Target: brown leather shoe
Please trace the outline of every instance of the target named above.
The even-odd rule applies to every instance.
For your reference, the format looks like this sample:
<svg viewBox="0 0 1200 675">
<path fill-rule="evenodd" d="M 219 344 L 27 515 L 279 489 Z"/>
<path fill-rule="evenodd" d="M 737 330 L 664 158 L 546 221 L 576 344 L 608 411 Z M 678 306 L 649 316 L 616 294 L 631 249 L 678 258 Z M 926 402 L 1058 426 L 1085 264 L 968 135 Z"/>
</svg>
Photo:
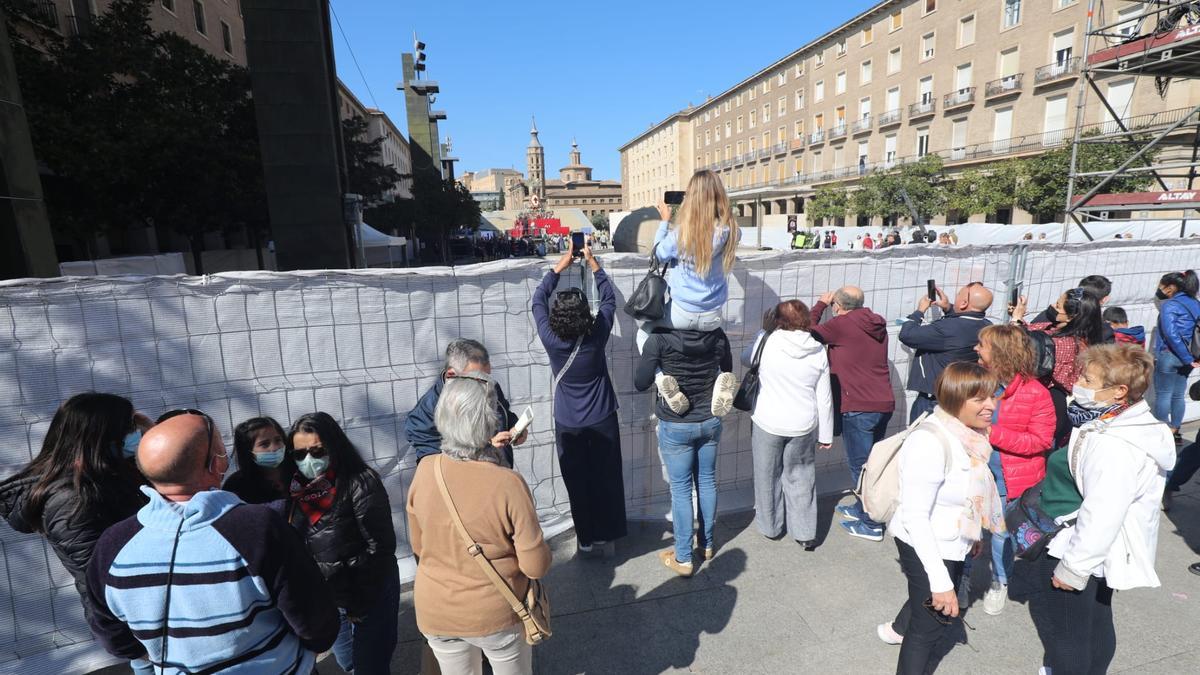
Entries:
<svg viewBox="0 0 1200 675">
<path fill-rule="evenodd" d="M 678 575 L 686 578 L 691 577 L 694 573 L 694 565 L 691 563 L 682 563 L 676 560 L 674 549 L 672 548 L 660 552 L 659 557 L 663 564 Z"/>
</svg>

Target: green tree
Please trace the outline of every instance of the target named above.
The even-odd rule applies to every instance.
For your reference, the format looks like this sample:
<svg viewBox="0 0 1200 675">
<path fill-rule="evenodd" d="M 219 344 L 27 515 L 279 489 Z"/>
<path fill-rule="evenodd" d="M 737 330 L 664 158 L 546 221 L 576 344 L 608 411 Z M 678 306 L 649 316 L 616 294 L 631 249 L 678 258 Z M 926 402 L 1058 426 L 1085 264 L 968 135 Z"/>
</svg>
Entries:
<svg viewBox="0 0 1200 675">
<path fill-rule="evenodd" d="M 953 179 L 944 184 L 946 199 L 946 209 L 956 211 L 967 216 L 978 214 L 993 216 L 1001 210 L 1013 206 L 1021 168 L 1019 162 L 1012 160 L 996 163 L 984 170 L 975 168 L 966 170 Z"/>
<path fill-rule="evenodd" d="M 254 114 L 246 69 L 212 56 L 172 32 L 155 33 L 149 26 L 149 0 L 114 0 L 86 35 L 66 39 L 48 35 L 34 36 L 9 28 L 38 161 L 45 167 L 43 181 L 52 227 L 59 243 L 71 243 L 92 255 L 91 243 L 97 235 L 153 225 L 161 237 L 175 231 L 189 240 L 197 273 L 202 272 L 200 255 L 205 233 L 247 228 L 253 240 L 266 229 L 266 207 Z"/>
<path fill-rule="evenodd" d="M 908 163 L 891 170 L 873 172 L 861 179 L 859 189 L 851 196 L 851 210 L 860 215 L 872 217 L 877 216 L 885 218 L 911 218 L 911 212 L 904 199 L 905 192 L 922 220 L 944 212 L 946 207 L 946 193 L 943 183 L 943 161 L 939 156 L 930 154 L 915 162 Z"/>
<path fill-rule="evenodd" d="M 347 167 L 349 192 L 362 195 L 365 204 L 375 204 L 381 202 L 388 191 L 393 189 L 403 176 L 391 166 L 381 163 L 378 159 L 381 155 L 383 138 L 368 139 L 368 122 L 363 118 L 355 116 L 341 121 L 341 127 Z"/>
<path fill-rule="evenodd" d="M 591 218 L 591 223 L 596 230 L 609 230 L 609 217 L 607 213 L 596 213 Z"/>
<path fill-rule="evenodd" d="M 810 226 L 818 226 L 821 222 L 846 217 L 849 205 L 849 198 L 847 192 L 844 188 L 825 185 L 818 188 L 813 196 L 806 205 L 805 212 Z"/>
<path fill-rule="evenodd" d="M 1016 204 L 1033 215 L 1036 222 L 1048 222 L 1056 220 L 1065 210 L 1071 165 L 1071 146 L 1067 145 L 1023 161 L 1016 193 Z M 1115 143 L 1081 143 L 1078 149 L 1077 168 L 1079 172 L 1111 171 L 1130 158 L 1137 150 L 1130 145 Z M 1102 193 L 1138 192 L 1146 189 L 1155 181 L 1148 172 L 1118 178 L 1104 186 Z M 1076 182 L 1075 196 L 1081 196 L 1100 183 L 1103 177 L 1083 177 Z M 1149 166 L 1159 154 L 1153 149 L 1134 166 Z"/>
</svg>

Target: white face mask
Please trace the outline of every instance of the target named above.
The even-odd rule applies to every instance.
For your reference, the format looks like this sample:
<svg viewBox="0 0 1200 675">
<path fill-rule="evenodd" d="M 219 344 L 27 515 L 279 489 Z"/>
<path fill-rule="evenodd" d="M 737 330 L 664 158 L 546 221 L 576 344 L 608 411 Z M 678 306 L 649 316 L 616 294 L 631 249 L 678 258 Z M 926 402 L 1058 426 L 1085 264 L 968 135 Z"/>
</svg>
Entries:
<svg viewBox="0 0 1200 675">
<path fill-rule="evenodd" d="M 1075 403 L 1081 407 L 1090 410 L 1097 410 L 1110 406 L 1112 401 L 1107 401 L 1101 402 L 1096 400 L 1095 396 L 1098 391 L 1103 391 L 1112 387 L 1106 387 L 1101 389 L 1095 390 L 1081 386 L 1077 384 L 1073 386 L 1072 395 Z"/>
<path fill-rule="evenodd" d="M 329 457 L 315 457 L 306 454 L 305 458 L 296 462 L 299 472 L 308 479 L 312 480 L 325 473 L 329 465 Z"/>
</svg>

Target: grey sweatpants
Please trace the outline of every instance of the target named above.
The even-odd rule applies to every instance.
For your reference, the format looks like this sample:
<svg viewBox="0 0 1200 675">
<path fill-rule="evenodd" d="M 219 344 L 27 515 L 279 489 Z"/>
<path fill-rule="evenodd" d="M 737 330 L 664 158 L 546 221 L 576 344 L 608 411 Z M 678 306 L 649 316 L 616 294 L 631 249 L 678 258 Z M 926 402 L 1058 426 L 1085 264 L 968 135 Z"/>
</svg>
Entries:
<svg viewBox="0 0 1200 675">
<path fill-rule="evenodd" d="M 817 507 L 815 487 L 815 467 L 816 429 L 800 437 L 785 437 L 769 434 L 754 424 L 752 434 L 752 445 L 756 523 L 758 530 L 766 537 L 778 537 L 786 531 L 796 541 L 815 540 L 817 531 Z"/>
</svg>

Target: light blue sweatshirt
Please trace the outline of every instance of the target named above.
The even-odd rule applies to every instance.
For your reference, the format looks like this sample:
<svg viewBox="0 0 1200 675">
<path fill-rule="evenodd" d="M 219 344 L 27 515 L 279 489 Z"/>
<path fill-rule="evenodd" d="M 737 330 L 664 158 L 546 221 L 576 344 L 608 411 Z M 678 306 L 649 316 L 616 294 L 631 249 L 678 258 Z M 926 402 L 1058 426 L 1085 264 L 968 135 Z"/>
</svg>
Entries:
<svg viewBox="0 0 1200 675">
<path fill-rule="evenodd" d="M 667 280 L 671 295 L 671 301 L 684 310 L 693 313 L 700 313 L 719 309 L 728 299 L 728 286 L 722 262 L 723 253 L 729 239 L 730 229 L 725 226 L 719 226 L 714 233 L 712 258 L 707 276 L 702 277 L 697 273 L 691 260 L 680 257 L 678 230 L 671 230 L 669 221 L 661 221 L 655 237 L 656 253 L 659 260 L 673 266 Z"/>
</svg>

